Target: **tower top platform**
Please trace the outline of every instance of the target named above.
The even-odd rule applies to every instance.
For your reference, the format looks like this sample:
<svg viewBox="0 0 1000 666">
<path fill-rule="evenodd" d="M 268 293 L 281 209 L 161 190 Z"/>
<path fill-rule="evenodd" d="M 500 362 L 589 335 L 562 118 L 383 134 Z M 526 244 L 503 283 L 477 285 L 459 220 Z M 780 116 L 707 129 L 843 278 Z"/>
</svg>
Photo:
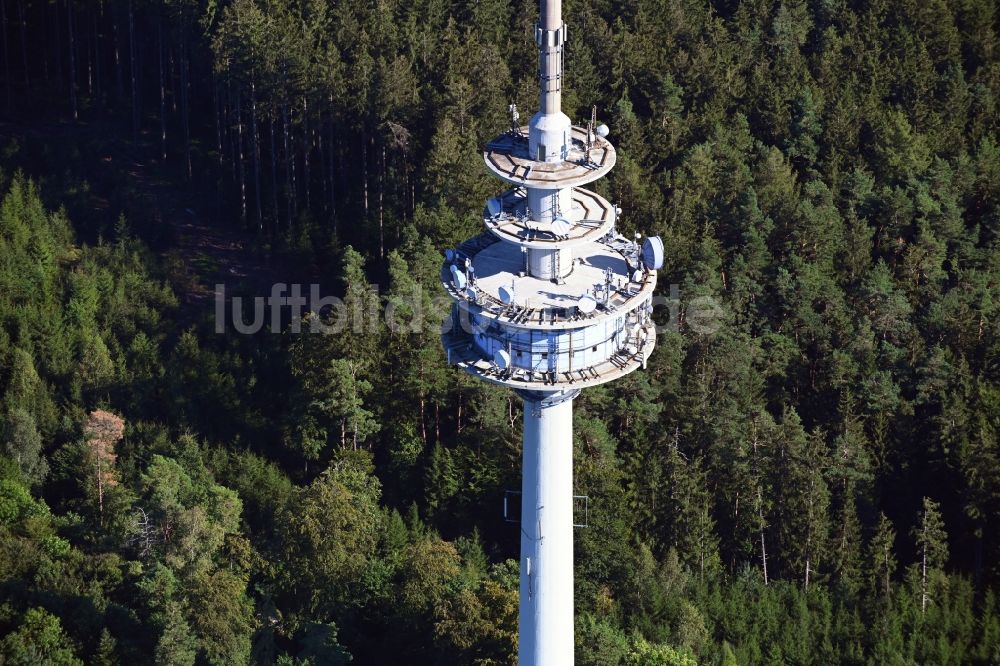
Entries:
<svg viewBox="0 0 1000 666">
<path fill-rule="evenodd" d="M 536 189 L 557 189 L 580 186 L 598 179 L 609 173 L 616 163 L 616 151 L 610 142 L 598 136 L 593 136 L 589 161 L 586 154 L 587 128 L 572 126 L 565 160 L 553 162 L 544 162 L 534 159 L 529 150 L 528 128 L 524 126 L 517 131 L 506 132 L 488 143 L 483 153 L 487 168 L 496 176 L 512 184 Z"/>
</svg>

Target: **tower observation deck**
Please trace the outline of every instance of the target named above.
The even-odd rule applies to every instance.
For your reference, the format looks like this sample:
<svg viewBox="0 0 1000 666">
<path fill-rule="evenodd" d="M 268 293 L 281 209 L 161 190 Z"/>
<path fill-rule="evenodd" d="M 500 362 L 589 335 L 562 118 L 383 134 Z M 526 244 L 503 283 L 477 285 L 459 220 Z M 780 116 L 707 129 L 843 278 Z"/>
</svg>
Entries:
<svg viewBox="0 0 1000 666">
<path fill-rule="evenodd" d="M 617 159 L 606 126 L 575 127 L 560 109 L 566 27 L 561 18 L 561 0 L 542 0 L 534 35 L 539 49 L 540 108 L 527 126 L 519 126 L 513 104 L 511 128 L 488 143 L 483 154 L 487 168 L 511 187 L 485 204 L 483 233 L 446 252 L 440 279 L 455 303 L 442 339 L 450 363 L 480 378 L 515 389 L 524 401 L 524 427 L 520 565 L 519 665 L 549 666 L 573 664 L 573 558 L 572 401 L 582 388 L 611 381 L 645 365 L 655 343 L 651 301 L 664 249 L 659 237 L 647 238 L 642 245 L 615 232 L 618 209 L 598 194 L 581 187 L 609 173 Z"/>
</svg>

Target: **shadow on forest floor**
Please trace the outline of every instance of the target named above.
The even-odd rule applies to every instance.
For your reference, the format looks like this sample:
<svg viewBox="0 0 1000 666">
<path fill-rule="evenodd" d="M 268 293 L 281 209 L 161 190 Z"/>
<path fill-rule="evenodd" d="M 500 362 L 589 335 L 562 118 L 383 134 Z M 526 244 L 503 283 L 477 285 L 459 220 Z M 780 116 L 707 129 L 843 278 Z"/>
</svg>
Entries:
<svg viewBox="0 0 1000 666">
<path fill-rule="evenodd" d="M 215 173 L 217 166 L 205 166 L 211 156 L 200 156 L 193 179 L 188 180 L 180 155 L 161 161 L 151 133 L 142 134 L 137 145 L 129 134 L 110 121 L 74 122 L 0 119 L 0 168 L 21 170 L 36 182 L 47 205 L 54 208 L 65 207 L 81 242 L 94 243 L 114 235 L 118 217 L 124 215 L 130 232 L 144 241 L 161 259 L 166 275 L 191 317 L 199 318 L 213 302 L 215 284 L 226 284 L 228 295 L 238 292 L 266 295 L 272 283 L 302 274 L 302 267 L 294 265 L 291 258 L 274 260 L 262 247 L 257 236 L 226 221 L 234 216 L 227 215 Z"/>
</svg>

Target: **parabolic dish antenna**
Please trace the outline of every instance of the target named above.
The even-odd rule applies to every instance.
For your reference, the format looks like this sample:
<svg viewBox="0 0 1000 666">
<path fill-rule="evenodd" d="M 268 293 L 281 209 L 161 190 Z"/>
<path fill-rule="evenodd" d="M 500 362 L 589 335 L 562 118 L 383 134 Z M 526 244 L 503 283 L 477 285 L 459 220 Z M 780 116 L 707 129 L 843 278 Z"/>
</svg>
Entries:
<svg viewBox="0 0 1000 666">
<path fill-rule="evenodd" d="M 642 282 L 643 278 L 643 274 L 641 270 L 637 270 L 633 273 L 632 278 L 631 278 L 633 282 Z"/>
<path fill-rule="evenodd" d="M 569 221 L 562 217 L 557 217 L 553 220 L 551 228 L 553 233 L 557 236 L 564 236 L 568 235 L 571 229 L 571 225 Z"/>
<path fill-rule="evenodd" d="M 465 290 L 466 295 L 471 301 L 476 302 L 478 295 L 478 290 L 473 286 L 469 285 Z"/>
<path fill-rule="evenodd" d="M 509 369 L 511 362 L 510 354 L 505 350 L 499 349 L 494 352 L 493 358 L 494 362 L 499 369 L 504 370 Z"/>
<path fill-rule="evenodd" d="M 454 261 L 456 257 L 456 252 L 452 249 L 445 249 L 445 258 L 449 263 Z"/>
<path fill-rule="evenodd" d="M 498 199 L 494 197 L 487 200 L 487 208 L 489 213 L 491 217 L 496 217 L 501 213 L 502 209 L 502 204 Z"/>
<path fill-rule="evenodd" d="M 493 354 L 493 362 L 496 363 L 498 368 L 505 370 L 510 367 L 510 353 L 509 355 L 505 349 L 497 349 Z"/>
<path fill-rule="evenodd" d="M 453 284 L 457 290 L 461 291 L 465 289 L 467 284 L 467 276 L 456 266 L 452 264 L 451 269 L 452 280 Z"/>
<path fill-rule="evenodd" d="M 602 123 L 595 129 L 595 133 L 602 138 L 606 138 L 610 133 L 610 129 L 608 125 Z"/>
<path fill-rule="evenodd" d="M 664 259 L 664 249 L 662 241 L 659 236 L 652 236 L 646 238 L 642 246 L 642 259 L 645 266 L 650 270 L 658 270 L 662 267 Z"/>
<path fill-rule="evenodd" d="M 513 303 L 515 296 L 513 285 L 504 285 L 499 287 L 499 297 L 502 303 L 506 305 Z"/>
<path fill-rule="evenodd" d="M 597 302 L 591 295 L 583 295 L 578 301 L 577 306 L 580 312 L 584 314 L 588 314 L 594 311 L 597 306 Z"/>
</svg>

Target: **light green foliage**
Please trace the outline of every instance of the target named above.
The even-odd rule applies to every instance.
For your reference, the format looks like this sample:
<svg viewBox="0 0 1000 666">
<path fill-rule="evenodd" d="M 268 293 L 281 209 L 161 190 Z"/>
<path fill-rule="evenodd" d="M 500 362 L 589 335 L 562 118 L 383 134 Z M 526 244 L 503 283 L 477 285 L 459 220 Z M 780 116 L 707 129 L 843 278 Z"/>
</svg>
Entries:
<svg viewBox="0 0 1000 666">
<path fill-rule="evenodd" d="M 75 655 L 74 647 L 65 634 L 58 618 L 41 608 L 31 608 L 24 615 L 23 620 L 17 630 L 5 637 L 0 643 L 0 655 L 6 664 L 13 666 L 81 666 L 84 662 Z"/>
</svg>

